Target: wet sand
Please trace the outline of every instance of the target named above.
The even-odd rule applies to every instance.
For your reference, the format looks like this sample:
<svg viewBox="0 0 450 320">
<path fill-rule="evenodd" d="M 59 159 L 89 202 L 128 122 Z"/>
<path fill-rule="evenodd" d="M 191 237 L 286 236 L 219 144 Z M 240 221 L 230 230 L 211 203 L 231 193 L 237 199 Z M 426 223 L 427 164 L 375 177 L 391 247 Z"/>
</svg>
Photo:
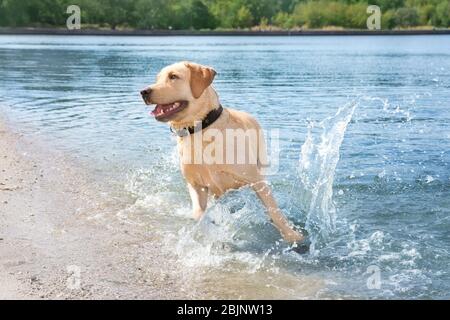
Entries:
<svg viewBox="0 0 450 320">
<path fill-rule="evenodd" d="M 114 212 L 115 206 L 120 206 L 120 202 L 101 195 L 101 186 L 89 181 L 89 177 L 72 167 L 67 159 L 55 152 L 43 149 L 29 138 L 17 133 L 0 119 L 0 299 L 124 299 L 129 298 L 154 299 L 193 298 L 193 293 L 183 291 L 172 255 L 161 248 L 161 240 L 144 228 L 123 223 L 119 220 L 102 218 Z"/>
</svg>

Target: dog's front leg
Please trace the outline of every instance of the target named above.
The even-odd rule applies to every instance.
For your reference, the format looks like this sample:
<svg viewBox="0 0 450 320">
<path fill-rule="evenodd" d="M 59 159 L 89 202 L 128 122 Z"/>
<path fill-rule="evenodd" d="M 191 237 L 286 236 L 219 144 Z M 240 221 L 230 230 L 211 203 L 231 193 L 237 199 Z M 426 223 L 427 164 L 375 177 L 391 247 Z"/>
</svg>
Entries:
<svg viewBox="0 0 450 320">
<path fill-rule="evenodd" d="M 272 222 L 278 229 L 285 240 L 290 243 L 299 243 L 304 240 L 304 236 L 300 233 L 294 230 L 287 219 L 278 207 L 277 203 L 272 194 L 270 187 L 265 183 L 265 182 L 262 181 L 252 184 L 252 187 L 259 197 L 265 206 L 272 221 Z"/>
<path fill-rule="evenodd" d="M 206 187 L 194 186 L 190 184 L 188 184 L 189 193 L 191 198 L 193 210 L 193 218 L 196 220 L 200 220 L 203 216 L 206 210 L 207 206 L 208 189 Z"/>
</svg>

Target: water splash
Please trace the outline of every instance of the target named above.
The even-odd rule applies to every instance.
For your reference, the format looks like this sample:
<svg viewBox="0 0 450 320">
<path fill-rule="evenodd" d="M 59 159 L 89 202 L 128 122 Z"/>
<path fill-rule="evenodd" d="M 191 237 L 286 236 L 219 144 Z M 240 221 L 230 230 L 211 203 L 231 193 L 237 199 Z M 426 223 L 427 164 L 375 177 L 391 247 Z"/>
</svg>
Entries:
<svg viewBox="0 0 450 320">
<path fill-rule="evenodd" d="M 422 96 L 416 95 L 412 97 L 409 97 L 407 101 L 403 101 L 403 104 L 395 104 L 389 101 L 389 99 L 375 96 L 360 96 L 361 101 L 370 103 L 378 107 L 377 103 L 380 104 L 382 108 L 382 113 L 385 119 L 396 120 L 405 123 L 410 122 L 412 119 L 411 110 L 410 112 L 409 108 L 416 106 L 416 100 Z M 401 107 L 402 105 L 406 105 L 410 107 L 408 108 Z"/>
<path fill-rule="evenodd" d="M 339 152 L 348 125 L 352 118 L 354 111 L 358 104 L 357 102 L 352 102 L 339 109 L 335 115 L 324 120 L 317 124 L 313 123 L 309 124 L 307 137 L 301 149 L 301 156 L 299 166 L 300 190 L 300 196 L 302 200 L 302 205 L 307 217 L 306 224 L 306 228 L 311 236 L 312 248 L 311 246 L 312 253 L 317 246 L 317 244 L 328 239 L 330 234 L 335 229 L 335 221 L 336 209 L 333 202 L 333 184 L 336 167 L 340 157 Z M 321 129 L 319 133 L 315 133 L 315 128 Z"/>
</svg>

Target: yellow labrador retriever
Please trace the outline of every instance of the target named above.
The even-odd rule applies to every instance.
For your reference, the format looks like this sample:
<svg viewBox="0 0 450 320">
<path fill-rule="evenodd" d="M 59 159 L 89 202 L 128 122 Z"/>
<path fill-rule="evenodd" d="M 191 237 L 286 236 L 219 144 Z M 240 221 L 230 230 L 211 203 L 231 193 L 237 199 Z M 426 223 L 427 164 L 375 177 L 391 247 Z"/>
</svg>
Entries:
<svg viewBox="0 0 450 320">
<path fill-rule="evenodd" d="M 219 197 L 229 190 L 240 188 L 247 185 L 252 187 L 266 207 L 272 223 L 277 227 L 285 240 L 291 243 L 301 243 L 305 237 L 294 229 L 278 207 L 270 189 L 264 180 L 263 169 L 266 159 L 264 138 L 261 134 L 261 129 L 257 121 L 247 113 L 222 107 L 217 94 L 211 85 L 217 72 L 211 68 L 190 62 L 180 62 L 164 68 L 157 76 L 156 82 L 140 92 L 147 105 L 156 105 L 152 113 L 157 121 L 168 122 L 172 131 L 178 135 L 178 148 L 180 156 L 182 172 L 187 183 L 193 207 L 193 215 L 196 220 L 201 219 L 207 207 L 208 194 Z"/>
</svg>

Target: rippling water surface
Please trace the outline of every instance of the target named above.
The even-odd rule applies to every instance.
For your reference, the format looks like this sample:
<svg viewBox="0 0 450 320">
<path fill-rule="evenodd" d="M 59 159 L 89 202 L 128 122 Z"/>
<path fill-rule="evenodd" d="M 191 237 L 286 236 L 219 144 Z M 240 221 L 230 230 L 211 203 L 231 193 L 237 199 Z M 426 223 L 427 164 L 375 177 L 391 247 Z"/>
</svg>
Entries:
<svg viewBox="0 0 450 320">
<path fill-rule="evenodd" d="M 125 208 L 111 217 L 144 224 L 165 238 L 167 246 L 185 267 L 186 282 L 203 286 L 211 297 L 356 298 L 449 298 L 450 286 L 450 36 L 357 37 L 112 37 L 0 36 L 0 111 L 20 126 L 26 134 L 46 137 L 57 147 L 75 156 L 110 184 L 111 192 L 120 193 L 130 200 Z M 178 167 L 174 141 L 166 126 L 151 119 L 138 94 L 139 89 L 152 82 L 159 68 L 180 60 L 191 60 L 214 66 L 218 73 L 215 83 L 223 104 L 253 113 L 265 129 L 280 129 L 279 170 L 269 178 L 281 207 L 292 220 L 308 229 L 313 239 L 314 249 L 311 254 L 302 256 L 289 252 L 267 220 L 263 209 L 249 189 L 230 193 L 210 206 L 207 217 L 197 225 L 189 219 L 189 198 Z"/>
</svg>

